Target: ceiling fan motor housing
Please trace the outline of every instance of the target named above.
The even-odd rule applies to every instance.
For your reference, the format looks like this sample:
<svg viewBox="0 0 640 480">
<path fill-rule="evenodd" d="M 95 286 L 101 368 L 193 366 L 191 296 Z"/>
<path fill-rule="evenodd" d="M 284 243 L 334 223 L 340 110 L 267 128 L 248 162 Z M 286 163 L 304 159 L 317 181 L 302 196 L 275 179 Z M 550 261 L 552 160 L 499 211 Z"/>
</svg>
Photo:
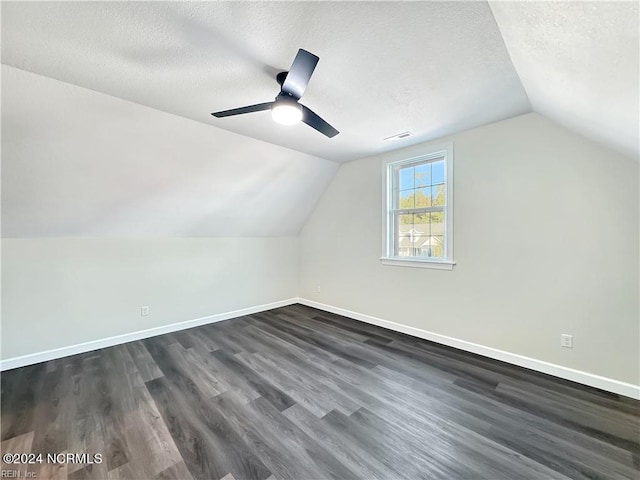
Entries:
<svg viewBox="0 0 640 480">
<path fill-rule="evenodd" d="M 288 72 L 284 71 L 277 74 L 276 79 L 279 85 L 282 86 L 284 82 L 286 79 Z"/>
</svg>

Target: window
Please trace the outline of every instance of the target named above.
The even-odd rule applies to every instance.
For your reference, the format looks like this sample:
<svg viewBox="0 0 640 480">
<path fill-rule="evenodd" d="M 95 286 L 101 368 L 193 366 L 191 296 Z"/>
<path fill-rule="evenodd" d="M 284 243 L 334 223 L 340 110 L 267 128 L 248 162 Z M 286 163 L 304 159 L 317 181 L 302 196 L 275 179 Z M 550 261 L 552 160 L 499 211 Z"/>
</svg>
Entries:
<svg viewBox="0 0 640 480">
<path fill-rule="evenodd" d="M 384 231 L 385 229 L 385 250 L 381 259 L 383 264 L 402 265 L 452 270 L 453 266 L 453 194 L 453 151 L 452 144 L 429 151 L 419 157 L 388 162 L 386 166 Z"/>
</svg>

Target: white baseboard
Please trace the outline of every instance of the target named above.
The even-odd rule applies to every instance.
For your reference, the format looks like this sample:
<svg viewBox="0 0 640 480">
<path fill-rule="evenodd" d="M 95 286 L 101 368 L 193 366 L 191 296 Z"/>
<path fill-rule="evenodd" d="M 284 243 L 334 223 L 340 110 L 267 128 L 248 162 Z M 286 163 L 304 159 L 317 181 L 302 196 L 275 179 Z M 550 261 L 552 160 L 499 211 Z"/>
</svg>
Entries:
<svg viewBox="0 0 640 480">
<path fill-rule="evenodd" d="M 302 298 L 292 298 L 265 304 L 158 327 L 69 346 L 2 360 L 0 360 L 0 371 L 7 370 L 108 347 L 155 336 L 256 313 L 298 303 L 406 334 L 463 350 L 554 376 L 636 399 L 640 399 L 640 386 L 627 383 L 605 377 L 516 354 L 404 325 L 368 315 Z"/>
<path fill-rule="evenodd" d="M 298 303 L 315 308 L 347 317 L 402 333 L 459 349 L 533 370 L 621 395 L 640 400 L 640 386 L 627 383 L 605 377 L 524 356 L 504 351 L 408 326 L 360 313 L 302 298 L 298 298 Z"/>
<path fill-rule="evenodd" d="M 195 319 L 171 324 L 125 334 L 49 350 L 7 359 L 0 361 L 0 371 L 16 368 L 55 359 L 99 349 L 168 333 L 204 325 L 285 306 L 298 303 L 297 297 L 270 303 L 212 315 Z"/>
</svg>

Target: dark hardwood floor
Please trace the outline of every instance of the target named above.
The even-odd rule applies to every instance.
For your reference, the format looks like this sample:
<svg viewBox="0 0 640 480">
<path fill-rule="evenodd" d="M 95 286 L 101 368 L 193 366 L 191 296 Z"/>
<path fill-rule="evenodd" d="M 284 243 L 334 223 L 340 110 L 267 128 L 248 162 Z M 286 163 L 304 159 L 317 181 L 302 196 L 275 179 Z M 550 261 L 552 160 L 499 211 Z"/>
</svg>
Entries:
<svg viewBox="0 0 640 480">
<path fill-rule="evenodd" d="M 54 464 L 2 465 L 3 469 L 46 478 L 91 479 L 384 479 L 638 479 L 640 466 L 640 402 L 442 346 L 299 305 L 295 305 L 2 373 L 2 453 L 100 453 L 103 462 Z"/>
</svg>

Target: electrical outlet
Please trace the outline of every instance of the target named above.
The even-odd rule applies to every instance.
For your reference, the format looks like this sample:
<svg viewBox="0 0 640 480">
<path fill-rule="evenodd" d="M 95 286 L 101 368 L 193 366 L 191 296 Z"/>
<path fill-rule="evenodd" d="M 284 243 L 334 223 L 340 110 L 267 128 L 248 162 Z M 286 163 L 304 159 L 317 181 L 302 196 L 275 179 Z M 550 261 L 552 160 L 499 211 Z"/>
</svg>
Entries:
<svg viewBox="0 0 640 480">
<path fill-rule="evenodd" d="M 141 316 L 148 316 L 149 314 L 149 306 L 142 306 L 141 309 Z"/>
<path fill-rule="evenodd" d="M 316 294 L 320 294 L 321 290 L 321 289 L 320 285 L 316 285 L 316 289 L 315 290 Z"/>
<path fill-rule="evenodd" d="M 561 347 L 568 348 L 572 348 L 572 344 L 573 336 L 571 335 L 565 334 L 561 334 Z"/>
</svg>

